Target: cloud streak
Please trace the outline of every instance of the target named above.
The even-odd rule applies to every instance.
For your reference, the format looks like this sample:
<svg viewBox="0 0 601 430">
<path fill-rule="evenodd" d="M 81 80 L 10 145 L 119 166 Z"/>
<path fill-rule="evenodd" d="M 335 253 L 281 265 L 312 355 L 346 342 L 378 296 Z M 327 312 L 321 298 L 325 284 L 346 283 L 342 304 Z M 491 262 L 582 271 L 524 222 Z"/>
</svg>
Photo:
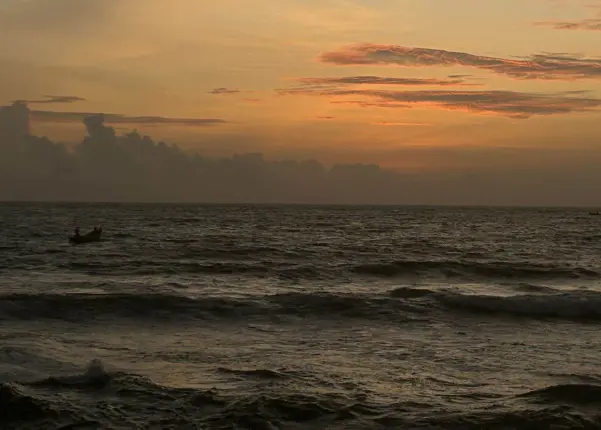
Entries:
<svg viewBox="0 0 601 430">
<path fill-rule="evenodd" d="M 593 18 L 577 21 L 548 21 L 536 22 L 535 25 L 539 26 L 543 26 L 550 27 L 557 30 L 578 30 L 597 31 L 601 31 L 601 18 Z"/>
<path fill-rule="evenodd" d="M 438 49 L 407 47 L 405 46 L 365 43 L 343 47 L 337 51 L 324 52 L 318 56 L 318 60 L 324 63 L 338 65 L 373 65 L 407 67 L 445 67 L 455 66 L 470 67 L 523 80 L 564 80 L 569 81 L 587 79 L 601 79 L 601 58 L 583 58 L 575 56 L 551 54 L 536 54 L 524 59 L 514 59 L 484 56 Z"/>
<path fill-rule="evenodd" d="M 472 86 L 477 84 L 471 84 L 460 78 L 450 79 L 420 78 L 399 78 L 372 76 L 346 76 L 348 77 L 328 78 L 296 78 L 297 81 L 304 85 L 337 85 L 341 86 L 352 85 L 387 85 L 410 86 Z"/>
<path fill-rule="evenodd" d="M 39 110 L 32 110 L 30 114 L 31 120 L 42 122 L 53 122 L 57 123 L 74 122 L 81 122 L 86 118 L 101 115 L 106 123 L 113 124 L 146 125 L 168 125 L 191 126 L 211 126 L 228 123 L 226 120 L 214 118 L 175 118 L 156 116 L 128 116 L 120 114 L 99 114 L 79 112 L 63 112 Z"/>
<path fill-rule="evenodd" d="M 593 111 L 601 107 L 601 99 L 586 97 L 572 97 L 573 92 L 563 93 L 530 93 L 511 91 L 444 91 L 440 90 L 408 91 L 360 90 L 347 89 L 323 90 L 308 89 L 304 93 L 295 88 L 289 91 L 280 90 L 281 95 L 308 95 L 335 98 L 348 96 L 365 98 L 361 100 L 334 100 L 334 102 L 353 104 L 363 107 L 409 108 L 415 105 L 426 107 L 434 107 L 446 110 L 456 110 L 481 114 L 493 114 L 518 119 L 526 119 L 530 117 Z"/>
<path fill-rule="evenodd" d="M 223 87 L 221 88 L 216 88 L 209 92 L 210 94 L 219 95 L 223 95 L 236 94 L 241 92 L 240 90 L 236 89 L 230 89 Z"/>
<path fill-rule="evenodd" d="M 40 100 L 19 100 L 15 102 L 18 102 L 30 104 L 54 104 L 71 103 L 83 101 L 86 101 L 86 99 L 81 97 L 74 96 L 70 96 L 58 95 L 60 96 L 52 95 L 44 95 L 46 99 Z"/>
<path fill-rule="evenodd" d="M 384 126 L 394 126 L 407 127 L 412 126 L 410 127 L 417 126 L 428 126 L 431 124 L 419 122 L 401 122 L 395 121 L 397 122 L 385 121 L 379 121 L 381 122 L 377 122 L 373 123 L 373 125 Z"/>
</svg>

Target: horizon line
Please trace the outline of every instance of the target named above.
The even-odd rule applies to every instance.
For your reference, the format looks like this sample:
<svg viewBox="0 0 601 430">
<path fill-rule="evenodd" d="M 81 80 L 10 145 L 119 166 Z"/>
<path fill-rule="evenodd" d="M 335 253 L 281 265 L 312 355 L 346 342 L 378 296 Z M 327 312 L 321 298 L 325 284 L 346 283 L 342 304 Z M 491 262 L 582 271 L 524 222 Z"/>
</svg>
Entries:
<svg viewBox="0 0 601 430">
<path fill-rule="evenodd" d="M 272 206 L 319 207 L 365 207 L 398 208 L 402 207 L 413 208 L 440 208 L 503 209 L 601 209 L 601 203 L 597 206 L 573 205 L 514 205 L 492 204 L 485 205 L 479 204 L 442 204 L 394 203 L 305 203 L 283 202 L 247 202 L 239 201 L 235 202 L 201 201 L 196 202 L 176 201 L 116 201 L 58 200 L 4 200 L 0 199 L 0 206 L 5 205 L 37 204 L 72 205 L 122 205 L 191 206 Z"/>
</svg>

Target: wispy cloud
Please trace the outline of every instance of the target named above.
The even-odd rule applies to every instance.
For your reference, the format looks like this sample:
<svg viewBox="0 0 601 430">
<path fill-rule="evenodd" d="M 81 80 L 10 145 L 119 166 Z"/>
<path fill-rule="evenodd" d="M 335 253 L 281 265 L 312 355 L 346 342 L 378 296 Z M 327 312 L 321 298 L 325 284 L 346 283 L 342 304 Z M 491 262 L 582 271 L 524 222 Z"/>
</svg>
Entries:
<svg viewBox="0 0 601 430">
<path fill-rule="evenodd" d="M 371 76 L 349 76 L 345 77 L 323 78 L 296 78 L 297 81 L 304 85 L 336 85 L 340 86 L 351 85 L 387 85 L 410 86 L 471 86 L 476 84 L 467 83 L 459 77 L 452 79 L 418 78 L 400 78 Z"/>
<path fill-rule="evenodd" d="M 40 100 L 18 100 L 18 102 L 26 103 L 31 104 L 51 104 L 68 103 L 72 103 L 82 101 L 86 101 L 86 99 L 81 97 L 73 96 L 68 96 L 44 95 L 46 99 Z"/>
<path fill-rule="evenodd" d="M 525 119 L 534 116 L 561 114 L 592 111 L 601 107 L 601 99 L 580 97 L 573 97 L 571 93 L 530 93 L 511 91 L 444 91 L 440 90 L 416 91 L 352 90 L 354 89 L 322 90 L 309 89 L 302 93 L 297 88 L 290 91 L 280 90 L 279 94 L 309 95 L 334 98 L 350 96 L 355 97 L 363 97 L 363 99 L 339 100 L 333 102 L 353 104 L 363 107 L 408 108 L 418 105 L 448 110 L 457 110 L 482 114 L 493 114 L 512 118 Z"/>
<path fill-rule="evenodd" d="M 554 29 L 561 30 L 582 30 L 597 31 L 601 31 L 601 18 L 592 18 L 576 21 L 546 21 L 536 22 L 535 25 L 540 26 L 545 26 L 550 27 Z"/>
<path fill-rule="evenodd" d="M 223 87 L 221 88 L 216 88 L 209 92 L 210 94 L 219 95 L 223 95 L 236 94 L 241 92 L 240 90 L 236 89 L 231 89 Z"/>
<path fill-rule="evenodd" d="M 364 43 L 344 47 L 339 50 L 321 53 L 318 58 L 321 62 L 338 65 L 390 65 L 402 67 L 425 67 L 456 66 L 471 67 L 509 76 L 518 79 L 565 80 L 594 79 L 601 79 L 601 58 L 584 58 L 577 56 L 551 54 L 547 53 L 532 55 L 525 59 L 515 59 L 491 57 L 437 49 L 408 47 L 404 46 Z"/>
<path fill-rule="evenodd" d="M 169 125 L 192 126 L 209 126 L 227 123 L 224 119 L 204 118 L 175 118 L 156 116 L 128 116 L 120 114 L 103 114 L 106 123 L 115 124 L 146 125 Z M 63 112 L 36 110 L 32 110 L 30 114 L 32 120 L 43 122 L 80 122 L 88 117 L 98 115 L 93 113 L 75 112 Z"/>
<path fill-rule="evenodd" d="M 399 126 L 403 127 L 414 126 L 428 126 L 431 124 L 420 122 L 399 122 L 383 121 L 379 121 L 381 122 L 377 122 L 373 123 L 373 125 L 386 126 Z"/>
<path fill-rule="evenodd" d="M 557 30 L 574 30 L 597 31 L 601 31 L 601 1 L 597 0 L 593 0 L 595 2 L 584 5 L 590 10 L 594 11 L 593 16 L 589 18 L 570 20 L 551 20 L 534 22 L 534 25 L 541 26 L 550 27 Z M 565 5 L 566 8 L 574 5 Z"/>
<path fill-rule="evenodd" d="M 470 77 L 472 77 L 472 75 L 468 74 L 451 74 L 453 75 L 448 75 L 449 78 L 456 79 L 460 79 Z"/>
</svg>

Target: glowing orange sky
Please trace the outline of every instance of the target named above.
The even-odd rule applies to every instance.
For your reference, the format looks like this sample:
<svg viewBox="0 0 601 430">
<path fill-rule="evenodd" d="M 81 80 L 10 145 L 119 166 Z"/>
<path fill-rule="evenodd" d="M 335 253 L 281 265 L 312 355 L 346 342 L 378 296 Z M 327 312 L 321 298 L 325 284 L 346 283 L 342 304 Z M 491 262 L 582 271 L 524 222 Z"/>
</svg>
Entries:
<svg viewBox="0 0 601 430">
<path fill-rule="evenodd" d="M 601 114 L 601 33 L 597 24 L 601 16 L 601 2 L 586 0 L 492 0 L 284 0 L 260 2 L 249 0 L 222 0 L 216 3 L 193 0 L 0 0 L 0 104 L 18 100 L 55 102 L 29 104 L 33 110 L 73 112 L 102 112 L 132 116 L 223 119 L 226 123 L 209 126 L 121 124 L 122 130 L 134 128 L 212 155 L 261 150 L 269 157 L 315 158 L 326 161 L 365 161 L 393 167 L 420 168 L 468 168 L 473 164 L 510 165 L 515 155 L 504 155 L 497 148 L 522 149 L 520 163 L 553 163 L 566 157 L 566 151 L 596 151 L 601 138 L 598 122 Z M 79 138 L 83 131 L 78 122 L 39 115 L 35 131 L 64 139 Z M 86 100 L 44 99 L 44 95 L 79 97 Z"/>
</svg>

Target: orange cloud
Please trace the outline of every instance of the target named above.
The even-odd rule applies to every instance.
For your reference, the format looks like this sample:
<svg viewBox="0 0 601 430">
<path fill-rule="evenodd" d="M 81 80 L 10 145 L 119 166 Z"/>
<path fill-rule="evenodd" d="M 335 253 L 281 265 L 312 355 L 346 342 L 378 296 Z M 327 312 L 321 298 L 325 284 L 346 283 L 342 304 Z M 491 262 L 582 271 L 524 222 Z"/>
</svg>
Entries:
<svg viewBox="0 0 601 430">
<path fill-rule="evenodd" d="M 397 122 L 383 121 L 379 121 L 381 122 L 376 122 L 372 124 L 374 125 L 387 126 L 428 126 L 432 124 L 417 122 Z"/>
<path fill-rule="evenodd" d="M 423 78 L 398 78 L 371 76 L 346 76 L 348 77 L 330 78 L 300 78 L 295 79 L 305 85 L 386 85 L 413 86 L 470 86 L 477 85 L 468 83 L 463 79 L 445 79 Z"/>
<path fill-rule="evenodd" d="M 539 54 L 533 55 L 526 59 L 511 59 L 482 56 L 467 53 L 425 48 L 417 48 L 394 45 L 364 43 L 345 47 L 340 50 L 322 53 L 317 57 L 320 62 L 338 65 L 391 65 L 403 67 L 463 66 L 475 68 L 509 76 L 518 79 L 567 80 L 590 79 L 601 79 L 601 58 L 585 58 L 555 54 Z"/>
<path fill-rule="evenodd" d="M 52 104 L 67 103 L 71 103 L 83 101 L 86 101 L 86 99 L 77 96 L 49 95 L 44 95 L 45 99 L 39 100 L 18 100 L 14 102 L 18 102 L 32 104 Z"/>
<path fill-rule="evenodd" d="M 593 19 L 586 19 L 578 21 L 548 21 L 536 22 L 535 25 L 542 26 L 547 26 L 559 30 L 582 30 L 597 31 L 601 31 L 601 18 L 595 18 Z"/>
<path fill-rule="evenodd" d="M 354 104 L 363 107 L 407 108 L 418 105 L 448 110 L 460 110 L 473 113 L 493 114 L 513 118 L 524 119 L 536 116 L 562 114 L 591 111 L 601 107 L 601 99 L 581 97 L 574 97 L 575 92 L 569 92 L 554 94 L 546 93 L 530 93 L 511 91 L 443 91 L 439 90 L 423 91 L 397 91 L 340 89 L 328 90 L 319 90 L 311 89 L 301 92 L 296 88 L 290 91 L 280 90 L 280 94 L 305 95 L 328 97 L 359 96 L 368 100 L 334 100 L 334 102 Z"/>
<path fill-rule="evenodd" d="M 210 94 L 219 95 L 226 95 L 240 93 L 241 91 L 237 89 L 230 89 L 222 87 L 223 88 L 216 88 L 209 92 Z"/>
<path fill-rule="evenodd" d="M 164 124 L 165 125 L 194 126 L 209 126 L 227 123 L 224 119 L 204 118 L 177 118 L 153 116 L 128 116 L 120 114 L 101 114 L 101 116 L 106 123 L 115 124 L 150 125 Z M 89 117 L 96 117 L 98 114 L 80 112 L 64 112 L 50 111 L 32 110 L 30 113 L 30 118 L 35 121 L 42 122 L 68 123 L 71 122 L 80 122 Z"/>
</svg>

